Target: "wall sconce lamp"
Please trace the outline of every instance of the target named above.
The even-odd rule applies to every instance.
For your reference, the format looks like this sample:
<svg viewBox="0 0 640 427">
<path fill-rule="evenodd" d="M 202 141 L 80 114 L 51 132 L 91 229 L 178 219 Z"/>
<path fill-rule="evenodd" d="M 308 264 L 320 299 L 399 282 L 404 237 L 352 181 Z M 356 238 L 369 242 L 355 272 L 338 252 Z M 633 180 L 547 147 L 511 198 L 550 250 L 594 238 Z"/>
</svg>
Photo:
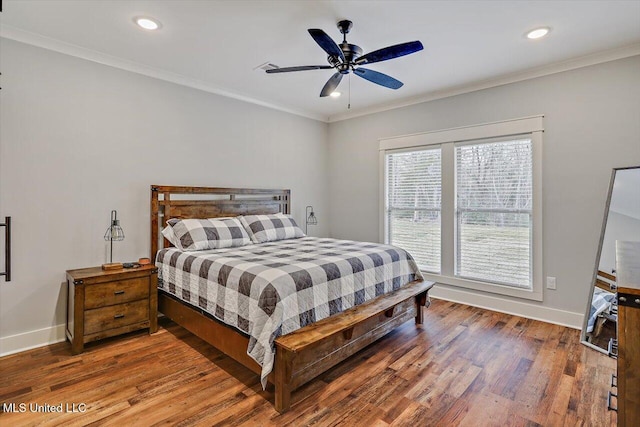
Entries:
<svg viewBox="0 0 640 427">
<path fill-rule="evenodd" d="M 309 233 L 308 232 L 308 226 L 311 225 L 317 225 L 317 217 L 316 217 L 312 206 L 307 206 L 306 209 L 306 217 L 305 234 Z"/>
</svg>

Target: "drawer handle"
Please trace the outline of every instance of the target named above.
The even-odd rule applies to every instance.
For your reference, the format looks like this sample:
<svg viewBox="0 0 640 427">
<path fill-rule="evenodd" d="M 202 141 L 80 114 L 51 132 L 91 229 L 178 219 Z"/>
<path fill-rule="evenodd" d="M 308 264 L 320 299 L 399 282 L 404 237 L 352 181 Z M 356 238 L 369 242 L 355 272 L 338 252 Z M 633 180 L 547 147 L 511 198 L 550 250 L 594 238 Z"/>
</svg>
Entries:
<svg viewBox="0 0 640 427">
<path fill-rule="evenodd" d="M 612 404 L 612 397 L 615 397 L 617 400 L 617 394 L 615 394 L 610 391 L 608 393 L 607 405 L 607 409 L 610 410 L 618 412 L 617 411 L 617 407 L 613 407 Z"/>
<path fill-rule="evenodd" d="M 114 314 L 114 319 L 118 319 L 123 318 L 126 316 L 123 314 L 116 314 L 115 316 Z"/>
<path fill-rule="evenodd" d="M 126 292 L 123 290 L 116 290 L 118 291 L 114 291 L 114 295 L 122 295 Z"/>
<path fill-rule="evenodd" d="M 342 331 L 343 338 L 346 340 L 350 340 L 352 337 L 354 328 L 352 327 Z"/>
</svg>

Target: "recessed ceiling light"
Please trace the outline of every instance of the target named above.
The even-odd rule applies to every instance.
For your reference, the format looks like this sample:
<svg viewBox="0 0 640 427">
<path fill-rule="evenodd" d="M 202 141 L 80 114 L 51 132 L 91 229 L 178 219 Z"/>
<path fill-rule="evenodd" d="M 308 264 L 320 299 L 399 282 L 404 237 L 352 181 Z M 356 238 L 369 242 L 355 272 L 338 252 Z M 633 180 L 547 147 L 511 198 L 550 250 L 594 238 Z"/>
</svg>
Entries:
<svg viewBox="0 0 640 427">
<path fill-rule="evenodd" d="M 341 92 L 335 91 L 330 94 L 331 97 L 336 98 L 341 96 Z"/>
<path fill-rule="evenodd" d="M 162 24 L 158 21 L 154 19 L 147 17 L 135 17 L 134 22 L 140 27 L 146 30 L 156 30 L 160 28 Z"/>
<path fill-rule="evenodd" d="M 526 33 L 527 38 L 532 39 L 537 39 L 543 37 L 549 33 L 551 28 L 547 27 L 541 27 L 532 30 Z"/>
</svg>

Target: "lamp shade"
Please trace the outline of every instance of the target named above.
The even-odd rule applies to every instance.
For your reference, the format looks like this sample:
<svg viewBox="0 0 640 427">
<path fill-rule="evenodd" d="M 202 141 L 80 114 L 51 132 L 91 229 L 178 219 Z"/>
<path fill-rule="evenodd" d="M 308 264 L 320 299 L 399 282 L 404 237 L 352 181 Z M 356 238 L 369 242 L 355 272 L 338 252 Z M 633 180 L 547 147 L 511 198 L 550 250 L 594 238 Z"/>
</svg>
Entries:
<svg viewBox="0 0 640 427">
<path fill-rule="evenodd" d="M 105 233 L 104 238 L 107 241 L 122 241 L 125 237 L 124 232 L 121 226 L 120 227 L 120 222 L 117 218 L 117 211 L 112 209 L 111 214 L 111 224 Z"/>
<path fill-rule="evenodd" d="M 316 217 L 314 212 L 312 211 L 307 218 L 307 224 L 310 225 L 317 225 L 317 217 Z"/>
</svg>

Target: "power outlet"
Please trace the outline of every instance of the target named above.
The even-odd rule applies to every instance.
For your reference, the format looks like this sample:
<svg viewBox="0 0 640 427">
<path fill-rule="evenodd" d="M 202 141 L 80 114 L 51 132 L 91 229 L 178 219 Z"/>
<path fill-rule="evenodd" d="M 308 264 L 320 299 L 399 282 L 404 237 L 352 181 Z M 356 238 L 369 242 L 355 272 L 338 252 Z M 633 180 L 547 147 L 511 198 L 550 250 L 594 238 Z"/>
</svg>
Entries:
<svg viewBox="0 0 640 427">
<path fill-rule="evenodd" d="M 556 278 L 554 277 L 548 276 L 546 279 L 546 285 L 547 289 L 556 290 Z"/>
</svg>

